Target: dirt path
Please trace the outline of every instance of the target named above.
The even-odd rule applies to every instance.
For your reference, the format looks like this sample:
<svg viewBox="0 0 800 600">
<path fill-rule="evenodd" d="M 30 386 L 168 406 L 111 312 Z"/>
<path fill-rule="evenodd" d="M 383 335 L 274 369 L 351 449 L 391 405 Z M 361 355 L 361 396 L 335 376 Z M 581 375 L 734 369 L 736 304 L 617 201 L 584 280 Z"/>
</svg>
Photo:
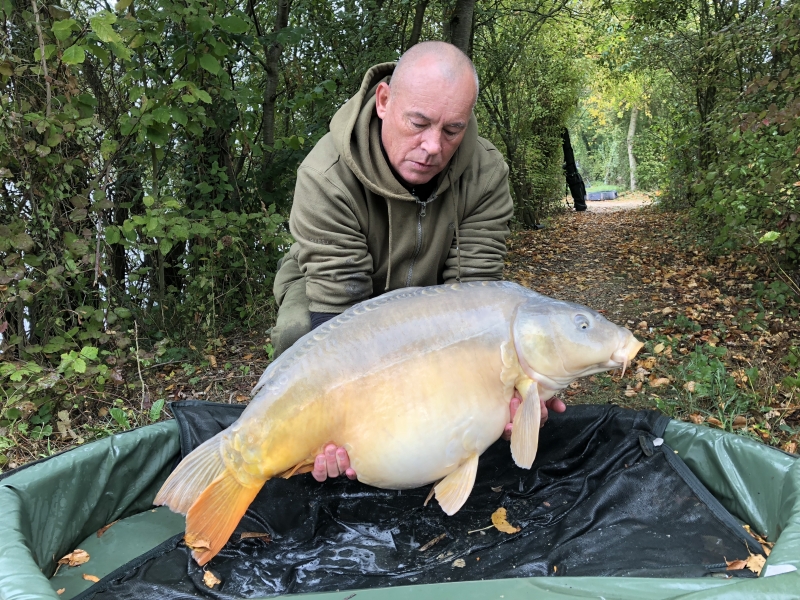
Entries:
<svg viewBox="0 0 800 600">
<path fill-rule="evenodd" d="M 650 195 L 639 192 L 628 193 L 615 200 L 601 201 L 587 201 L 587 212 L 593 212 L 597 213 L 606 212 L 615 212 L 648 206 L 652 204 L 653 200 Z"/>
</svg>

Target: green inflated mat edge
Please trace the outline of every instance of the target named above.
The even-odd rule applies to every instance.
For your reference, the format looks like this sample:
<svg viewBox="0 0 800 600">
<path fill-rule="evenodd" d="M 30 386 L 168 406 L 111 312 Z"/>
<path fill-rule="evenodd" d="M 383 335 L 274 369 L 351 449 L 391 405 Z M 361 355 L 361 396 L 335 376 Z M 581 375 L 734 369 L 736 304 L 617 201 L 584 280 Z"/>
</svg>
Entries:
<svg viewBox="0 0 800 600">
<path fill-rule="evenodd" d="M 72 550 L 72 544 L 111 521 L 146 510 L 178 455 L 178 430 L 172 420 L 101 440 L 32 466 L 0 481 L 0 502 L 5 518 L 0 521 L 0 599 L 57 598 L 44 574 L 51 575 L 58 557 Z M 672 421 L 663 436 L 727 508 L 762 534 L 781 534 L 767 565 L 800 566 L 800 460 L 740 436 Z M 544 600 L 567 598 L 692 598 L 797 598 L 800 582 L 798 571 L 755 580 L 607 578 L 535 578 L 453 583 L 303 595 L 316 600 L 346 598 L 392 600 L 399 597 L 430 598 L 503 598 L 507 600 L 535 596 Z"/>
<path fill-rule="evenodd" d="M 0 505 L 4 514 L 0 522 L 0 598 L 11 600 L 58 597 L 52 589 L 47 578 L 55 571 L 58 559 L 74 549 L 74 544 L 105 525 L 124 517 L 141 512 L 151 507 L 155 493 L 170 471 L 179 453 L 178 427 L 174 421 L 167 421 L 98 440 L 12 473 L 0 481 Z"/>
</svg>

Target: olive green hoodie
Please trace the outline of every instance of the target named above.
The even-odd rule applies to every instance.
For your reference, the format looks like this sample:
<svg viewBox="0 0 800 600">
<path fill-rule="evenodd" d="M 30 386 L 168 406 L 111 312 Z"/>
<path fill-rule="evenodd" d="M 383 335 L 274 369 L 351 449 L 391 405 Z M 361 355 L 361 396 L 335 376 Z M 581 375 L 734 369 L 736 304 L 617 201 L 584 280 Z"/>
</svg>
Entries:
<svg viewBox="0 0 800 600">
<path fill-rule="evenodd" d="M 338 313 L 363 300 L 393 289 L 451 282 L 501 279 L 508 224 L 514 210 L 508 188 L 508 169 L 499 151 L 488 141 L 478 136 L 476 119 L 472 115 L 463 140 L 447 167 L 438 176 L 438 189 L 424 202 L 407 191 L 393 174 L 380 146 L 380 121 L 375 110 L 375 90 L 380 81 L 389 81 L 395 63 L 377 64 L 366 73 L 359 92 L 336 113 L 330 124 L 330 131 L 317 144 L 299 167 L 289 228 L 296 239 L 276 278 L 275 293 L 279 306 L 290 284 L 304 276 L 311 312 Z"/>
</svg>

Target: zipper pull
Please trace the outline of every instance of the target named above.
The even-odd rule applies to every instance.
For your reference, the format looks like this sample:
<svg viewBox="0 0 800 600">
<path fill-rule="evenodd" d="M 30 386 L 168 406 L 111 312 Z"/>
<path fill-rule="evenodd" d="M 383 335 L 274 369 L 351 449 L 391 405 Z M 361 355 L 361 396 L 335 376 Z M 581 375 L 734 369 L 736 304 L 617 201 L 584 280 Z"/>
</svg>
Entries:
<svg viewBox="0 0 800 600">
<path fill-rule="evenodd" d="M 420 217 L 425 217 L 426 215 L 426 210 L 427 202 L 422 202 L 424 201 L 417 200 L 417 201 L 420 205 Z"/>
</svg>

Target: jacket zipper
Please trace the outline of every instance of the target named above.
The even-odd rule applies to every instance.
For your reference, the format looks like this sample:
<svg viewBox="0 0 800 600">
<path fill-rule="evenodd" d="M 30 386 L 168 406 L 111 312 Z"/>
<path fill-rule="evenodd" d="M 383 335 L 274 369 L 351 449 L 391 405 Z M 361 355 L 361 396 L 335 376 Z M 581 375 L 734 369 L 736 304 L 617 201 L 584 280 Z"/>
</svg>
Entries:
<svg viewBox="0 0 800 600">
<path fill-rule="evenodd" d="M 416 245 L 407 274 L 406 287 L 411 287 L 413 270 L 416 260 L 421 250 L 423 235 L 422 219 L 426 216 L 426 206 L 437 198 L 437 195 L 433 192 L 427 201 L 421 201 L 418 196 L 414 195 L 413 196 L 419 208 L 418 212 L 417 235 Z"/>
</svg>

